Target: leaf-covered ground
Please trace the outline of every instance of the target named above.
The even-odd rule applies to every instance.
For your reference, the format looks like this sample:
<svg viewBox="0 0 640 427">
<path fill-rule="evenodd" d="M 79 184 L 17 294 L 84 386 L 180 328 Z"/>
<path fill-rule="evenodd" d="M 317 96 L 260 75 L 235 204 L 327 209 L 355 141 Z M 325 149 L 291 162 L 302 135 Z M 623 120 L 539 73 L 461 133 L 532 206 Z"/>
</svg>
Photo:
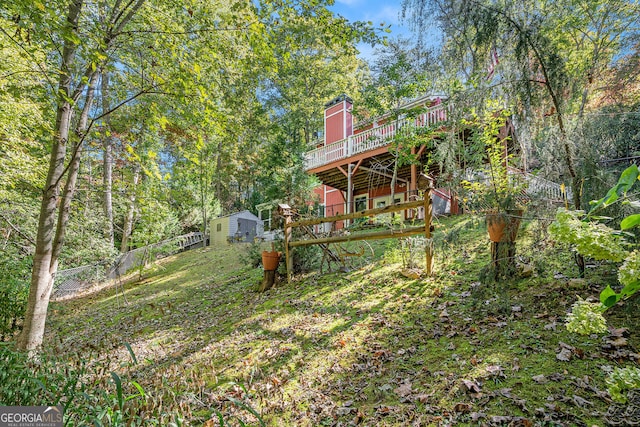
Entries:
<svg viewBox="0 0 640 427">
<path fill-rule="evenodd" d="M 138 381 L 147 393 L 143 403 L 135 399 L 139 413 L 153 415 L 169 412 L 181 412 L 185 425 L 259 425 L 261 421 L 270 426 L 365 425 L 521 425 L 604 425 L 611 402 L 606 391 L 605 375 L 616 366 L 638 366 L 637 302 L 630 301 L 607 312 L 611 335 L 584 337 L 566 332 L 563 319 L 576 297 L 597 296 L 602 286 L 615 278 L 615 265 L 602 265 L 589 269 L 586 281 L 572 279 L 577 274 L 566 248 L 554 247 L 544 237 L 544 222 L 529 222 L 519 244 L 520 259 L 529 265 L 526 277 L 494 284 L 482 274 L 489 258 L 489 243 L 479 218 L 459 217 L 439 222 L 436 232 L 436 275 L 432 278 L 407 279 L 391 255 L 394 241 L 379 243 L 375 252 L 388 254 L 361 270 L 322 275 L 310 274 L 260 295 L 252 290 L 262 277 L 262 269 L 248 267 L 243 244 L 195 250 L 157 262 L 139 281 L 130 280 L 123 295 L 112 287 L 83 298 L 53 303 L 46 337 L 61 352 L 79 351 L 95 361 L 99 360 L 127 381 Z"/>
</svg>

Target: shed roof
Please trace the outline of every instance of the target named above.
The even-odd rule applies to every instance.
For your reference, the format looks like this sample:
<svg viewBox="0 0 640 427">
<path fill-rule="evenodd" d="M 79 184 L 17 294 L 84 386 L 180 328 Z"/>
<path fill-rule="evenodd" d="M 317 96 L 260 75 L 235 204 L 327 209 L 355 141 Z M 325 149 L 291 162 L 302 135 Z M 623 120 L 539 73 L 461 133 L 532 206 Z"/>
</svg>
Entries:
<svg viewBox="0 0 640 427">
<path fill-rule="evenodd" d="M 243 214 L 247 214 L 258 219 L 259 219 L 257 216 L 248 210 L 244 210 L 242 211 L 241 211 L 225 215 L 212 219 L 214 220 L 219 219 L 230 218 Z"/>
</svg>

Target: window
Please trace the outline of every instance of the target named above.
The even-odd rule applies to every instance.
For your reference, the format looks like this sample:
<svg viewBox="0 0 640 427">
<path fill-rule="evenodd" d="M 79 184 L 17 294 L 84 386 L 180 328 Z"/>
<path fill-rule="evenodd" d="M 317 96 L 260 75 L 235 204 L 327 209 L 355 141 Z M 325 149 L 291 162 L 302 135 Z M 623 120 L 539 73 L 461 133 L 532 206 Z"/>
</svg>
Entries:
<svg viewBox="0 0 640 427">
<path fill-rule="evenodd" d="M 222 224 L 220 223 L 218 223 L 216 229 L 217 232 L 221 232 L 222 230 Z"/>
<path fill-rule="evenodd" d="M 358 212 L 363 211 L 367 209 L 367 200 L 366 196 L 362 196 L 364 197 L 356 197 L 355 200 L 355 211 Z"/>
</svg>

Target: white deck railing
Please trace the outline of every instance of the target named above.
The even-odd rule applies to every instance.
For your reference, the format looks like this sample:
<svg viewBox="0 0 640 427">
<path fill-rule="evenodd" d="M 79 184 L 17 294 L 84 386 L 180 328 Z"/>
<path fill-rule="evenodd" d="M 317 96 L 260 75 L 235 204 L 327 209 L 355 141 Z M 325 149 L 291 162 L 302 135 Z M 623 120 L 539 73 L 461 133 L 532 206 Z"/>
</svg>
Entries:
<svg viewBox="0 0 640 427">
<path fill-rule="evenodd" d="M 554 182 L 527 172 L 522 171 L 516 168 L 508 167 L 508 172 L 509 176 L 515 178 L 517 182 L 524 184 L 524 190 L 526 194 L 543 198 L 555 202 L 572 200 L 573 195 L 571 186 L 559 184 Z M 468 169 L 465 173 L 465 179 L 472 182 L 483 182 L 489 186 L 490 178 L 483 173 Z"/>
<path fill-rule="evenodd" d="M 305 169 L 308 170 L 312 169 L 365 152 L 389 145 L 392 140 L 401 128 L 408 125 L 414 126 L 419 128 L 429 126 L 446 120 L 451 110 L 450 104 L 439 104 L 439 105 L 431 107 L 416 117 L 399 119 L 373 128 L 348 137 L 344 139 L 307 152 L 305 156 Z"/>
<path fill-rule="evenodd" d="M 527 183 L 527 194 L 542 196 L 553 201 L 562 201 L 566 200 L 571 201 L 573 198 L 572 188 L 569 186 L 562 186 L 562 185 L 528 173 L 525 174 L 525 179 Z"/>
</svg>

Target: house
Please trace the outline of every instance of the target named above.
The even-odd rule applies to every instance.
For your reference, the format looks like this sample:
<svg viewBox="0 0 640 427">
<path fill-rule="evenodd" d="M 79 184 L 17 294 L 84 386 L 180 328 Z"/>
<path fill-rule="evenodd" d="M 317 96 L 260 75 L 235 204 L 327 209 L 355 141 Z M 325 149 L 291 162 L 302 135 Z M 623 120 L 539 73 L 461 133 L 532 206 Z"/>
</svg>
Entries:
<svg viewBox="0 0 640 427">
<path fill-rule="evenodd" d="M 246 242 L 253 242 L 256 237 L 262 238 L 264 230 L 263 221 L 255 215 L 249 211 L 243 211 L 220 217 L 211 220 L 210 225 L 210 245 L 225 243 Z"/>
<path fill-rule="evenodd" d="M 392 140 L 406 126 L 411 129 L 444 127 L 452 107 L 439 97 L 424 96 L 401 105 L 400 111 L 417 111 L 417 114 L 394 117 L 387 115 L 356 124 L 352 115 L 353 102 L 348 96 L 342 95 L 325 104 L 324 123 L 324 138 L 305 154 L 305 168 L 307 173 L 315 175 L 322 184 L 314 190 L 317 196 L 321 216 L 327 217 L 381 207 L 418 198 L 418 181 L 421 176 L 434 176 L 438 171 L 424 170 L 430 153 L 426 143 L 411 150 L 417 161 L 398 168 L 396 183 L 392 198 L 391 186 L 395 157 L 390 148 Z M 545 199 L 550 203 L 563 203 L 572 197 L 571 188 L 547 180 L 525 171 L 509 168 L 509 174 L 517 175 L 527 184 L 526 193 Z M 433 188 L 432 195 L 434 214 L 455 214 L 459 211 L 457 198 L 446 188 Z M 513 123 L 509 120 L 501 130 L 499 137 L 508 141 L 505 145 L 505 156 L 518 150 Z M 407 212 L 404 219 L 408 219 L 413 213 Z M 418 211 L 418 219 L 422 219 L 422 213 Z M 337 229 L 345 225 L 338 223 Z"/>
<path fill-rule="evenodd" d="M 392 200 L 391 186 L 395 156 L 389 149 L 391 141 L 404 126 L 426 127 L 445 122 L 449 113 L 449 106 L 442 102 L 441 98 L 425 96 L 407 103 L 402 107 L 405 111 L 419 109 L 419 114 L 410 118 L 406 117 L 393 118 L 387 115 L 362 123 L 354 123 L 352 112 L 353 102 L 348 96 L 342 95 L 325 104 L 324 123 L 324 139 L 317 142 L 315 148 L 306 153 L 305 168 L 309 174 L 314 174 L 323 184 L 314 190 L 319 200 L 320 215 L 328 217 L 335 215 L 382 207 L 396 203 L 409 201 L 418 197 L 417 182 L 421 173 L 428 174 L 423 168 L 429 154 L 425 144 L 412 150 L 418 159 L 417 164 L 405 165 L 398 169 L 395 189 Z M 436 189 L 433 194 L 435 214 L 457 213 L 457 203 L 448 189 Z"/>
</svg>

